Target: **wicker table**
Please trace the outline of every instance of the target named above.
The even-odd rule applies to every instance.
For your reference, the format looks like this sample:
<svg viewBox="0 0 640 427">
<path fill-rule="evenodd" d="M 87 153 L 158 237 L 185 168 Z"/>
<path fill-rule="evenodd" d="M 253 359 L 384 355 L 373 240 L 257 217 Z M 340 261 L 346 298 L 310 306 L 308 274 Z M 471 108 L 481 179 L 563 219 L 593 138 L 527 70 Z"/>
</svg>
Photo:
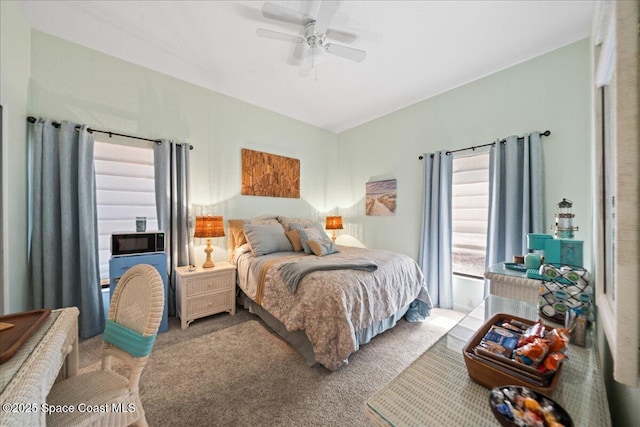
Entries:
<svg viewBox="0 0 640 427">
<path fill-rule="evenodd" d="M 72 307 L 52 311 L 50 315 L 34 333 L 29 337 L 12 358 L 0 366 L 0 426 L 46 425 L 45 414 L 43 408 L 49 391 L 56 380 L 77 375 L 79 363 L 78 338 L 78 321 L 79 309 Z"/>
<path fill-rule="evenodd" d="M 490 267 L 484 276 L 489 280 L 490 293 L 494 295 L 526 301 L 537 304 L 540 292 L 541 280 L 528 278 L 525 272 L 517 271 L 505 268 L 504 263 L 500 263 Z"/>
<path fill-rule="evenodd" d="M 489 389 L 475 383 L 469 378 L 462 354 L 462 348 L 474 332 L 495 313 L 506 313 L 533 320 L 537 318 L 537 307 L 531 303 L 490 295 L 483 303 L 461 320 L 459 324 L 365 403 L 365 417 L 369 424 L 379 426 L 438 426 L 453 425 L 494 426 L 498 425 L 489 407 Z M 576 426 L 611 426 L 607 400 L 596 351 L 592 348 L 584 348 L 571 345 L 567 354 L 569 358 L 563 368 L 559 383 L 552 397 L 569 412 Z"/>
</svg>

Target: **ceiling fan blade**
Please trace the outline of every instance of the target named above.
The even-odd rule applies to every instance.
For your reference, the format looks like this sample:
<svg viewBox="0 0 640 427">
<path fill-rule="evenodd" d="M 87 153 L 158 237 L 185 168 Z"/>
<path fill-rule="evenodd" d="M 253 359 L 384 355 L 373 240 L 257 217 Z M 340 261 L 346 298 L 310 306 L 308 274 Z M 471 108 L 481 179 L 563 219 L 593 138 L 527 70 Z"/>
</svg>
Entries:
<svg viewBox="0 0 640 427">
<path fill-rule="evenodd" d="M 327 38 L 330 38 L 339 42 L 348 44 L 353 43 L 358 40 L 358 36 L 353 33 L 340 30 L 331 29 L 327 29 L 326 34 L 325 32 Z"/>
<path fill-rule="evenodd" d="M 366 56 L 366 52 L 362 50 L 335 44 L 329 43 L 324 45 L 326 51 L 331 54 L 339 56 L 358 62 L 360 62 L 364 60 Z"/>
<path fill-rule="evenodd" d="M 298 65 L 304 60 L 308 46 L 306 43 L 300 43 L 295 46 L 295 47 L 292 53 L 292 58 L 296 61 L 296 65 Z"/>
<path fill-rule="evenodd" d="M 287 42 L 298 43 L 298 44 L 306 41 L 301 37 L 279 32 L 258 28 L 256 32 L 258 36 L 273 39 Z"/>
<path fill-rule="evenodd" d="M 315 31 L 320 34 L 324 34 L 327 30 L 331 21 L 333 18 L 337 10 L 339 5 L 339 1 L 331 0 L 332 1 L 324 0 L 320 5 L 315 25 Z"/>
<path fill-rule="evenodd" d="M 277 5 L 276 3 L 266 2 L 263 6 L 262 11 L 264 17 L 300 25 L 304 26 L 305 25 L 314 19 L 303 13 Z"/>
</svg>

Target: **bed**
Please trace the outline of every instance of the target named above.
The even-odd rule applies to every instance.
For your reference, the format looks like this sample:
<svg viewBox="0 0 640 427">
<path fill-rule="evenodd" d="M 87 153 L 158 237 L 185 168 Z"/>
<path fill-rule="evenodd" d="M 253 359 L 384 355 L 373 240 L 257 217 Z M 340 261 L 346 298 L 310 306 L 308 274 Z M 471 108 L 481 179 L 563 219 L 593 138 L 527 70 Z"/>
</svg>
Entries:
<svg viewBox="0 0 640 427">
<path fill-rule="evenodd" d="M 350 355 L 375 336 L 394 326 L 403 317 L 409 321 L 423 321 L 429 314 L 432 306 L 422 272 L 414 260 L 405 255 L 388 251 L 335 245 L 317 222 L 308 219 L 279 216 L 264 216 L 248 220 L 236 219 L 228 221 L 229 260 L 237 266 L 238 285 L 244 306 L 257 315 L 272 329 L 297 349 L 309 365 L 318 363 L 332 371 L 347 363 Z"/>
</svg>

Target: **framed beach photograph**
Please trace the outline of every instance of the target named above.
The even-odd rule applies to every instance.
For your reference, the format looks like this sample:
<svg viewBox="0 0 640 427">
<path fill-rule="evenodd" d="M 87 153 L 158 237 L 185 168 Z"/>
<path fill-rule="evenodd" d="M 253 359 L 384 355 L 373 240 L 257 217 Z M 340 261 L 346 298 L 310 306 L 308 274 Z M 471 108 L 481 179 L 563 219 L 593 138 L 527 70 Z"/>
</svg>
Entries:
<svg viewBox="0 0 640 427">
<path fill-rule="evenodd" d="M 397 179 L 387 179 L 389 180 L 374 181 L 366 183 L 366 216 L 391 216 L 395 215 L 396 205 Z"/>
</svg>

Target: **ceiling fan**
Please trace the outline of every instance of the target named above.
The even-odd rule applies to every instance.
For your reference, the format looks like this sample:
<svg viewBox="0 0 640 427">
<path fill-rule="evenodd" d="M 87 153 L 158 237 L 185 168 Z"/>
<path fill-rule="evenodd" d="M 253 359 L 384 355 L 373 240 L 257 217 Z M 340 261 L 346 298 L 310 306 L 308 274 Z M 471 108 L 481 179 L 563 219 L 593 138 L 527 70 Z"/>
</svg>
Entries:
<svg viewBox="0 0 640 427">
<path fill-rule="evenodd" d="M 255 31 L 258 36 L 292 43 L 307 47 L 302 58 L 300 75 L 307 76 L 317 60 L 320 53 L 322 51 L 354 61 L 359 62 L 363 61 L 367 55 L 365 51 L 346 46 L 333 43 L 326 43 L 327 36 L 341 36 L 345 40 L 356 40 L 356 36 L 352 34 L 330 29 L 329 25 L 339 5 L 339 1 L 323 1 L 320 5 L 318 15 L 315 19 L 307 14 L 283 7 L 271 2 L 265 2 L 262 9 L 263 17 L 300 25 L 304 27 L 302 35 L 295 35 L 259 28 Z"/>
</svg>

